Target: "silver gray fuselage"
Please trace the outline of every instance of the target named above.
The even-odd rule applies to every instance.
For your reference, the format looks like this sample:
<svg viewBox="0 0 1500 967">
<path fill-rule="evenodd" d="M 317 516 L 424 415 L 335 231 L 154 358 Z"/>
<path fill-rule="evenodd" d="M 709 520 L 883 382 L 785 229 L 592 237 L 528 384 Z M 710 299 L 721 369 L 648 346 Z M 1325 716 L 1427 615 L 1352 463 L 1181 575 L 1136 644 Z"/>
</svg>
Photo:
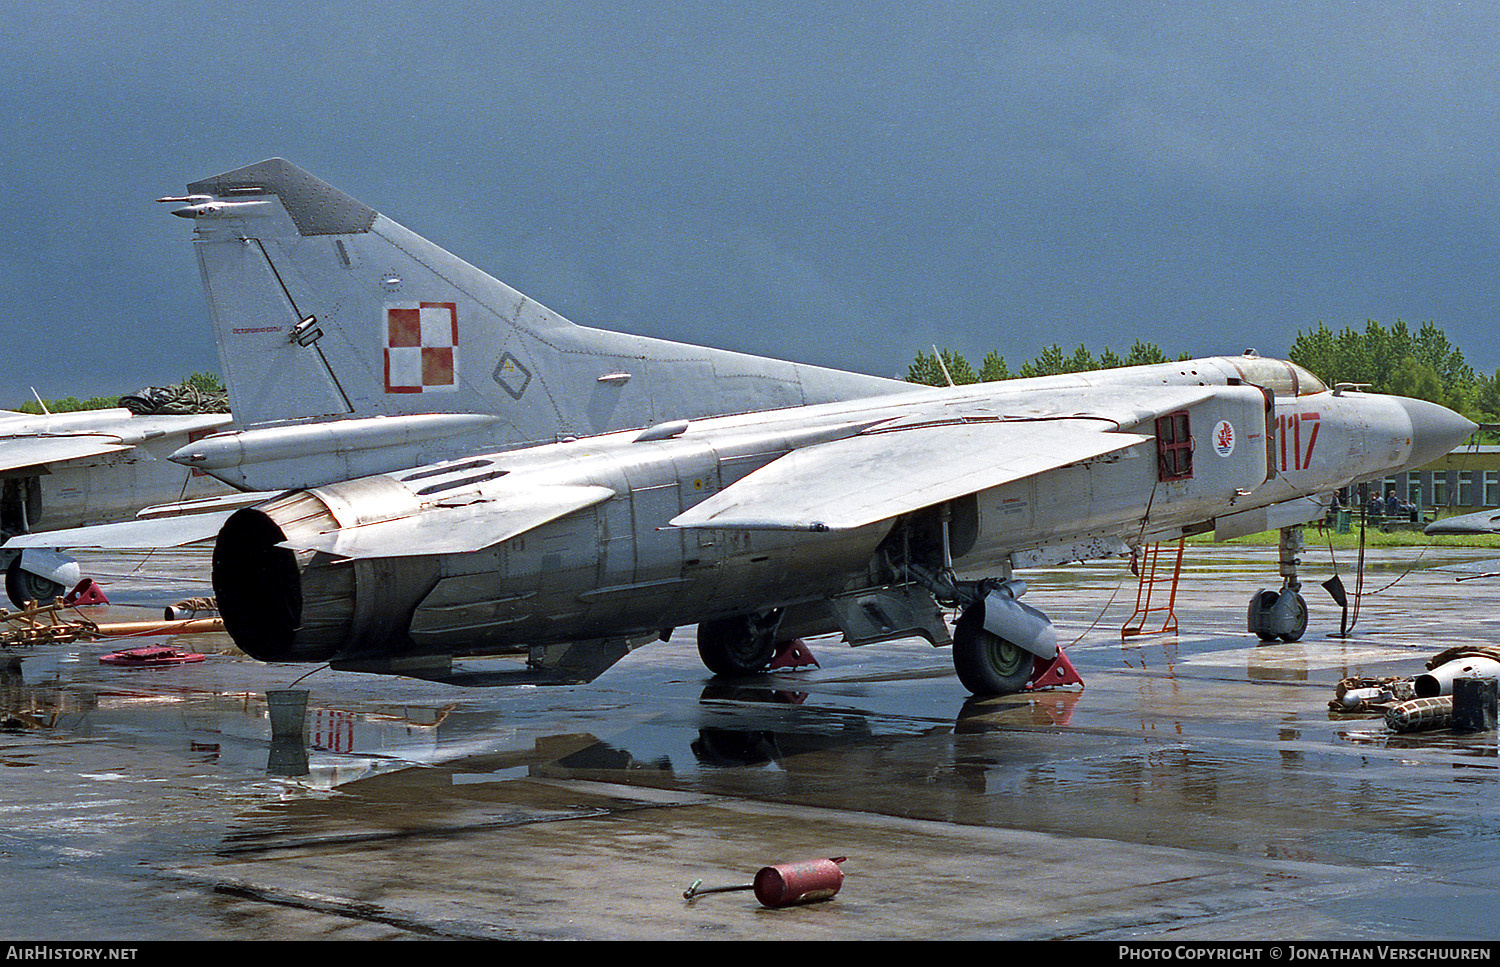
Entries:
<svg viewBox="0 0 1500 967">
<path fill-rule="evenodd" d="M 319 552 L 300 551 L 296 565 L 301 618 L 290 640 L 246 649 L 272 660 L 347 659 L 375 655 L 500 653 L 553 642 L 640 637 L 706 619 L 817 603 L 888 579 L 875 553 L 896 521 L 830 532 L 672 528 L 671 519 L 798 447 L 854 435 L 870 424 L 911 414 L 941 415 L 951 405 L 971 414 L 985 405 L 1033 419 L 1086 417 L 1100 404 L 1173 386 L 1214 386 L 1189 412 L 1201 435 L 1224 418 L 1242 427 L 1239 447 L 1221 458 L 1200 442 L 1191 478 L 1162 481 L 1155 447 L 1143 445 L 980 492 L 973 497 L 971 532 L 953 552 L 959 573 L 990 574 L 1050 549 L 1068 559 L 1089 556 L 1088 550 L 1197 533 L 1219 518 L 1334 489 L 1401 468 L 1422 452 L 1407 403 L 1395 397 L 1326 392 L 1275 397 L 1245 383 L 1231 358 L 964 387 L 695 422 L 674 438 L 634 443 L 636 433 L 619 433 L 461 461 L 453 469 L 385 474 L 290 494 L 260 508 L 288 536 L 402 516 L 434 502 L 482 501 L 497 481 L 604 485 L 616 495 L 479 552 L 347 560 Z M 1110 428 L 1152 435 L 1155 427 L 1126 425 L 1117 418 Z M 942 454 L 933 454 L 931 472 L 942 473 Z"/>
</svg>

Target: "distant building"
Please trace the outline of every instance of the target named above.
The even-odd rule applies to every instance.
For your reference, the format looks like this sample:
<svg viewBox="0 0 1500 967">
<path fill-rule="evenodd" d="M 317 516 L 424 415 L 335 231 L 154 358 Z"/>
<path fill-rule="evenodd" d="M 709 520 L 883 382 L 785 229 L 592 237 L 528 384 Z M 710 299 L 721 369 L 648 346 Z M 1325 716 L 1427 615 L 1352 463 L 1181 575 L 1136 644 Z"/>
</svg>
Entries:
<svg viewBox="0 0 1500 967">
<path fill-rule="evenodd" d="M 1485 508 L 1500 506 L 1500 445 L 1464 446 L 1423 467 L 1388 476 L 1381 483 L 1380 492 L 1384 495 L 1394 490 L 1399 497 L 1428 511 L 1436 511 L 1436 516 L 1472 512 Z"/>
</svg>

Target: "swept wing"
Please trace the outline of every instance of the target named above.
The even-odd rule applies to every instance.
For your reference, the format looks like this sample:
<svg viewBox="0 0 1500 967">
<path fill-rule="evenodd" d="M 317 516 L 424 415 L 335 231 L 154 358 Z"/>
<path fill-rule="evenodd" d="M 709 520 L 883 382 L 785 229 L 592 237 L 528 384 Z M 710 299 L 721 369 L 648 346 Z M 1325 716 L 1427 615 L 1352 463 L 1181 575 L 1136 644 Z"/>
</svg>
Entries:
<svg viewBox="0 0 1500 967">
<path fill-rule="evenodd" d="M 43 547 L 50 548 L 98 547 L 124 549 L 144 549 L 181 546 L 213 539 L 233 510 L 187 515 L 179 517 L 130 520 L 116 523 L 52 530 L 12 537 L 5 544 L 5 548 Z"/>
<path fill-rule="evenodd" d="M 231 421 L 229 414 L 207 414 L 160 416 L 138 416 L 121 407 L 115 409 L 36 415 L 0 411 L 0 471 L 34 468 L 126 451 L 153 440 L 185 438 L 190 433 L 218 429 Z"/>
<path fill-rule="evenodd" d="M 123 444 L 118 437 L 100 434 L 53 437 L 17 437 L 0 441 L 0 471 L 36 467 L 58 462 L 97 456 L 129 450 L 130 446 Z"/>
<path fill-rule="evenodd" d="M 676 527 L 818 531 L 851 529 L 1070 464 L 1120 451 L 1152 439 L 1138 434 L 1116 431 L 1113 421 L 1089 418 L 1024 421 L 992 421 L 877 429 L 853 437 L 798 449 L 776 460 L 670 521 Z"/>
</svg>

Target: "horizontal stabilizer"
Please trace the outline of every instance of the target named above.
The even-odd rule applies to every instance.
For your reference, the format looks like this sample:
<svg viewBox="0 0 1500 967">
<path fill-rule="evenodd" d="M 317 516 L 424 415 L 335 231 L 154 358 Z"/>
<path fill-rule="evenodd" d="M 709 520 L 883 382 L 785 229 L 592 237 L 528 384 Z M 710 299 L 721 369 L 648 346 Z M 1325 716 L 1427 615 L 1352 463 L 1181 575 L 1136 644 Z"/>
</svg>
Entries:
<svg viewBox="0 0 1500 967">
<path fill-rule="evenodd" d="M 0 471 L 36 467 L 59 462 L 103 455 L 131 449 L 129 445 L 123 445 L 118 436 L 88 434 L 84 435 L 51 437 L 31 436 L 0 440 Z"/>
<path fill-rule="evenodd" d="M 302 550 L 314 550 L 345 558 L 385 558 L 473 552 L 495 545 L 561 517 L 609 499 L 616 493 L 609 487 L 560 485 L 535 487 L 457 506 L 432 506 L 403 517 L 287 539 L 281 546 Z"/>
<path fill-rule="evenodd" d="M 236 509 L 264 502 L 279 495 L 282 491 L 259 491 L 231 494 L 149 506 L 138 511 L 136 515 L 137 519 L 177 517 L 201 514 L 207 512 Z"/>
<path fill-rule="evenodd" d="M 1111 432 L 1114 422 L 1094 419 L 1059 419 L 1055 420 L 974 422 L 878 431 L 792 451 L 670 521 L 683 528 L 839 530 L 859 527 L 1063 466 L 1128 448 L 1152 438 L 1131 433 Z"/>
<path fill-rule="evenodd" d="M 148 519 L 140 519 L 90 526 L 41 532 L 14 537 L 5 543 L 6 548 L 27 547 L 68 548 L 95 547 L 118 549 L 144 549 L 181 546 L 213 539 L 234 510 L 225 510 L 217 512 Z"/>
</svg>

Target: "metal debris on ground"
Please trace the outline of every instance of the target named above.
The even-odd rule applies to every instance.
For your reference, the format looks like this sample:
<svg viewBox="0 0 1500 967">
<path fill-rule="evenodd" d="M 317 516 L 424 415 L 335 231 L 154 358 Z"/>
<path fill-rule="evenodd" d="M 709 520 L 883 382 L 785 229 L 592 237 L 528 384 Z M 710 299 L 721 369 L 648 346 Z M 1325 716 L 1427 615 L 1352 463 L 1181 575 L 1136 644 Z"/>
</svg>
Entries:
<svg viewBox="0 0 1500 967">
<path fill-rule="evenodd" d="M 1457 677 L 1475 676 L 1492 677 L 1500 674 L 1500 649 L 1486 646 L 1459 646 L 1441 651 L 1426 663 L 1428 671 L 1414 679 L 1417 697 L 1431 697 L 1444 694 L 1451 694 L 1452 684 Z"/>
<path fill-rule="evenodd" d="M 199 617 L 218 616 L 216 597 L 191 597 L 164 608 L 164 617 L 168 620 L 181 620 Z"/>
<path fill-rule="evenodd" d="M 123 650 L 99 657 L 101 663 L 130 667 L 153 667 L 205 661 L 205 655 L 165 646 L 149 646 L 140 648 Z"/>
<path fill-rule="evenodd" d="M 1342 680 L 1337 684 L 1335 698 L 1329 701 L 1329 710 L 1343 714 L 1359 714 L 1382 713 L 1396 704 L 1416 697 L 1412 679 L 1395 677 L 1376 678 L 1360 677 L 1350 677 Z"/>
<path fill-rule="evenodd" d="M 1453 701 L 1451 695 L 1425 698 L 1419 698 L 1397 704 L 1385 712 L 1385 722 L 1393 731 L 1404 732 L 1450 728 L 1453 717 Z"/>
<path fill-rule="evenodd" d="M 1353 677 L 1342 679 L 1336 687 L 1335 696 L 1328 704 L 1330 711 L 1340 714 L 1382 714 L 1388 728 L 1397 732 L 1407 732 L 1450 729 L 1461 731 L 1488 731 L 1494 729 L 1496 696 L 1495 678 L 1500 674 L 1500 648 L 1467 645 L 1446 649 L 1426 661 L 1426 672 L 1408 678 L 1394 677 L 1379 678 Z"/>
<path fill-rule="evenodd" d="M 16 612 L 0 609 L 0 647 L 32 647 L 37 645 L 62 644 L 91 638 L 97 631 L 98 625 L 81 615 L 71 619 L 64 618 L 62 612 L 69 609 L 60 598 L 50 604 L 41 605 L 34 602 L 28 607 Z"/>
<path fill-rule="evenodd" d="M 59 598 L 52 603 L 45 605 L 36 604 L 15 613 L 0 608 L 0 647 L 31 647 L 107 638 L 221 632 L 223 628 L 222 618 L 98 623 L 78 613 Z"/>
</svg>

